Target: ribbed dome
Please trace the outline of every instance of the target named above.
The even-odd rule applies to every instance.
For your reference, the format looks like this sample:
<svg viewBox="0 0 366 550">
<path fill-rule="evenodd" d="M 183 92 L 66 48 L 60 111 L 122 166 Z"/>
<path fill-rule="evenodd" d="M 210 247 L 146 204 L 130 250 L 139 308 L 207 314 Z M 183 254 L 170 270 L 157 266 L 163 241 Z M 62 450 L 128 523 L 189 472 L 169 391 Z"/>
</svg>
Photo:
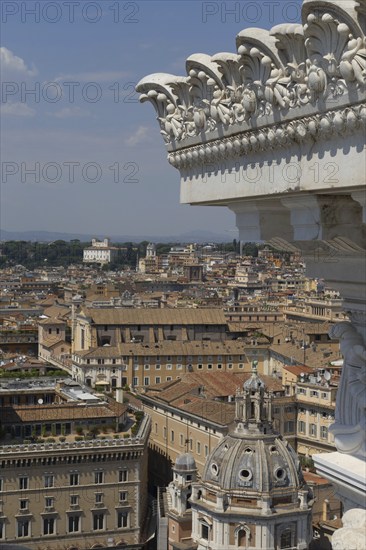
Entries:
<svg viewBox="0 0 366 550">
<path fill-rule="evenodd" d="M 173 468 L 177 471 L 193 471 L 197 469 L 197 468 L 194 457 L 191 453 L 185 453 L 178 456 L 175 462 L 175 468 Z"/>
<path fill-rule="evenodd" d="M 280 436 L 275 434 L 254 436 L 238 433 L 232 432 L 221 441 L 208 458 L 202 476 L 202 483 L 212 483 L 222 490 L 232 491 L 245 489 L 246 494 L 261 492 L 272 493 L 280 492 L 285 488 L 299 489 L 304 483 L 299 461 L 295 452 Z"/>
</svg>

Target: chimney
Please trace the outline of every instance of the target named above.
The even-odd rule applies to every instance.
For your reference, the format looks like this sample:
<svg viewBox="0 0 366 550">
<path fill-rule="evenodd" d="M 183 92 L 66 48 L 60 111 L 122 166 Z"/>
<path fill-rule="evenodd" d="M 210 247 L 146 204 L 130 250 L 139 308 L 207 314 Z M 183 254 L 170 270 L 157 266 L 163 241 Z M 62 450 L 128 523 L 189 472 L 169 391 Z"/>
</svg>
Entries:
<svg viewBox="0 0 366 550">
<path fill-rule="evenodd" d="M 327 499 L 325 499 L 323 503 L 323 511 L 322 520 L 324 521 L 328 521 L 329 517 L 329 500 Z"/>
</svg>

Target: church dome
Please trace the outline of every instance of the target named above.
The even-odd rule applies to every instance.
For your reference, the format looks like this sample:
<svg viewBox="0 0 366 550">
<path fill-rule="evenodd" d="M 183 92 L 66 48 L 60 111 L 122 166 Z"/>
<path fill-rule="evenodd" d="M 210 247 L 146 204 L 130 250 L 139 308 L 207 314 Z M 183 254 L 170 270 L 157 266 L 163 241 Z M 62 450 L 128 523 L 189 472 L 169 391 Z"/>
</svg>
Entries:
<svg viewBox="0 0 366 550">
<path fill-rule="evenodd" d="M 175 462 L 175 468 L 174 466 L 175 471 L 181 471 L 185 472 L 189 471 L 193 471 L 197 469 L 196 463 L 194 458 L 192 454 L 190 453 L 185 453 L 178 456 Z"/>
<path fill-rule="evenodd" d="M 297 490 L 303 486 L 304 482 L 298 457 L 290 445 L 277 434 L 262 435 L 249 435 L 245 433 L 241 433 L 239 424 L 237 431 L 225 436 L 208 458 L 206 462 L 202 477 L 202 482 L 215 485 L 218 490 L 230 491 L 245 490 L 246 495 L 262 493 L 269 493 L 273 495 L 286 491 Z"/>
</svg>

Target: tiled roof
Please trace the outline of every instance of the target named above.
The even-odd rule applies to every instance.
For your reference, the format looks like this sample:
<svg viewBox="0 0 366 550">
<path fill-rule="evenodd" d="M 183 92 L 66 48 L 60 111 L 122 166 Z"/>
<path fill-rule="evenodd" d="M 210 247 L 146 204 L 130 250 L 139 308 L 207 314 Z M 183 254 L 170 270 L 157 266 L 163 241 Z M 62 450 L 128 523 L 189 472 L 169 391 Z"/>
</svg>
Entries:
<svg viewBox="0 0 366 550">
<path fill-rule="evenodd" d="M 221 309 L 193 309 L 183 309 L 178 308 L 174 309 L 158 309 L 154 308 L 130 309 L 105 308 L 101 309 L 85 308 L 84 312 L 86 316 L 91 318 L 94 324 L 130 325 L 190 325 L 195 324 L 202 325 L 226 325 L 226 321 L 224 313 Z"/>
<path fill-rule="evenodd" d="M 2 410 L 2 420 L 6 423 L 34 422 L 51 421 L 68 421 L 75 422 L 94 419 L 98 422 L 98 419 L 114 419 L 122 415 L 128 408 L 124 405 L 115 410 L 112 406 L 100 405 L 93 406 L 81 404 L 75 405 L 55 405 L 41 406 L 39 405 L 31 406 L 7 407 Z"/>
</svg>

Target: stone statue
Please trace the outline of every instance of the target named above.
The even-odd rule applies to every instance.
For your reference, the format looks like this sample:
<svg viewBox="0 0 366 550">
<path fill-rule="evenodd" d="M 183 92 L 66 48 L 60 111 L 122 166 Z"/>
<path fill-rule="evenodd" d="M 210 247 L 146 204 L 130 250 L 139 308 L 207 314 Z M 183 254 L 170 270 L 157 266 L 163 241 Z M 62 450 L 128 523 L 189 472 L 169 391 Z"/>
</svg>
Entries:
<svg viewBox="0 0 366 550">
<path fill-rule="evenodd" d="M 329 428 L 334 435 L 337 448 L 340 452 L 366 457 L 366 452 L 366 380 L 366 351 L 362 337 L 351 323 L 343 322 L 333 326 L 330 334 L 332 338 L 339 338 L 341 351 L 344 357 L 344 365 L 337 397 L 335 423 Z"/>
</svg>

